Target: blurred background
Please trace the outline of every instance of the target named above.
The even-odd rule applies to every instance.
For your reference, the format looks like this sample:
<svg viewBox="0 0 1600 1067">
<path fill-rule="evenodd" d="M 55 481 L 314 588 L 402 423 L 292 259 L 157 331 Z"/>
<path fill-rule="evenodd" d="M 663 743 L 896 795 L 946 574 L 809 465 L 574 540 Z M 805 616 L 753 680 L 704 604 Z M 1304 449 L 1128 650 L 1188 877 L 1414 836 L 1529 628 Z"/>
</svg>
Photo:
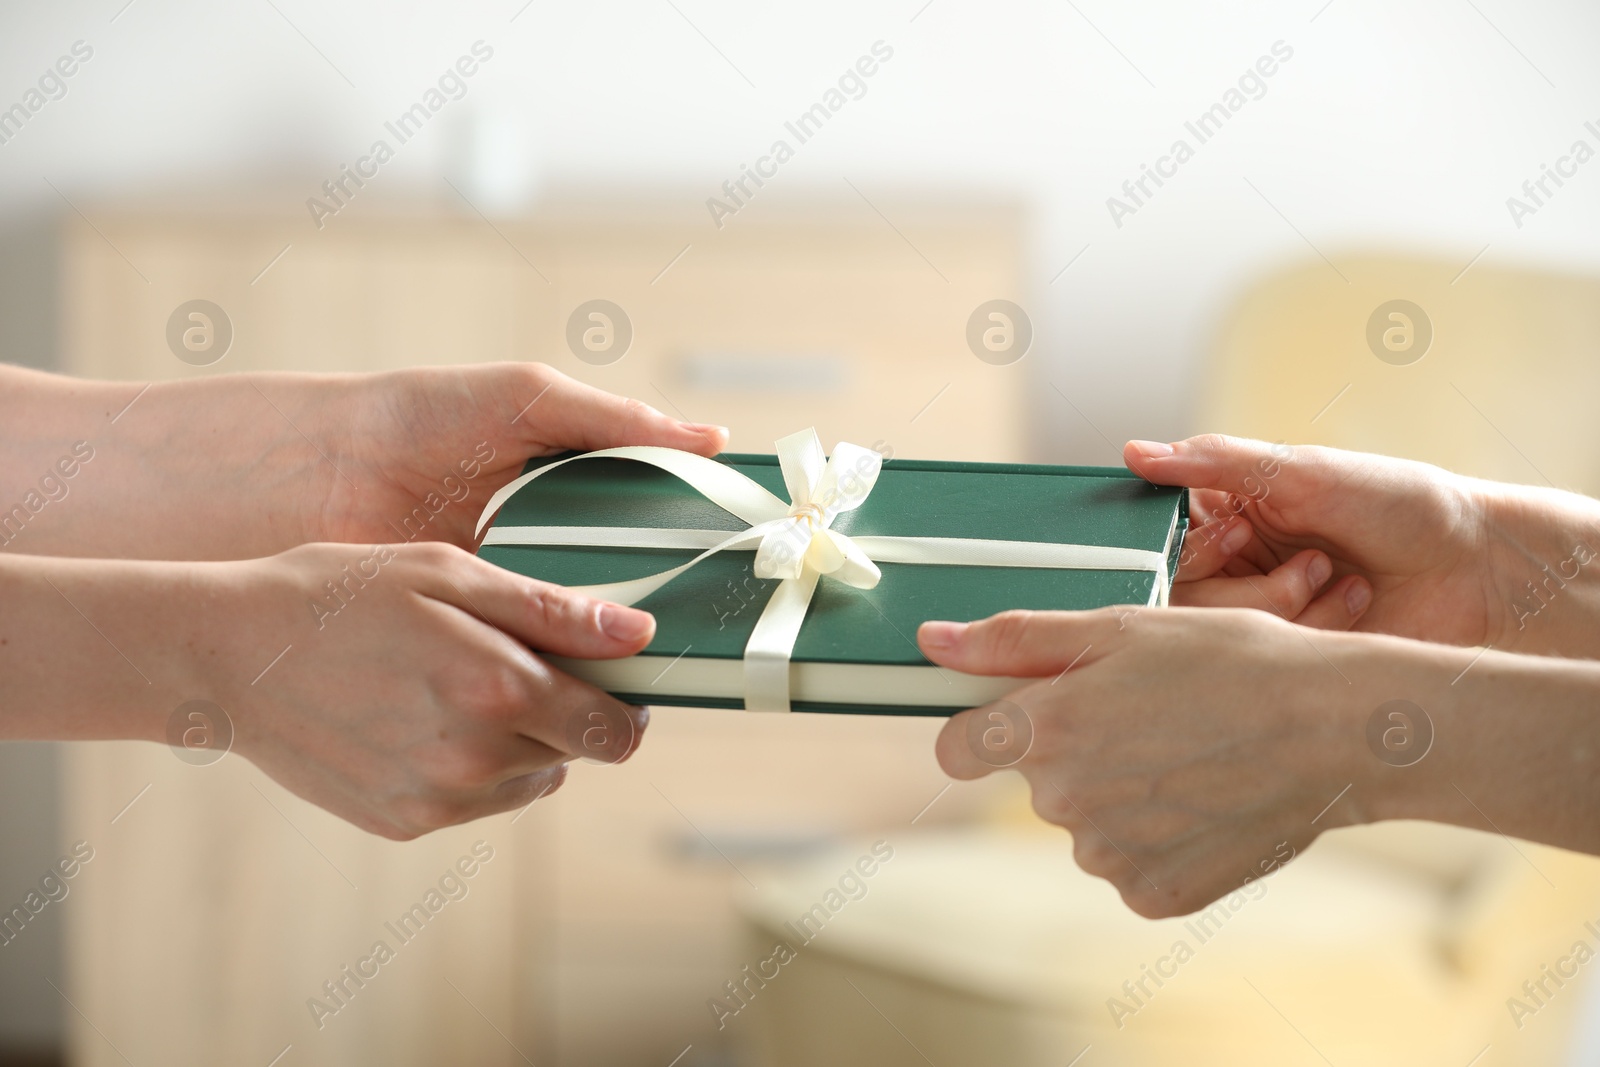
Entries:
<svg viewBox="0 0 1600 1067">
<path fill-rule="evenodd" d="M 729 424 L 741 452 L 803 427 L 913 457 L 1115 464 L 1122 441 L 1214 430 L 1410 455 L 1484 477 L 1600 492 L 1600 71 L 1600 9 L 1577 0 L 1251 3 L 828 2 L 783 8 L 698 0 L 590 4 L 107 0 L 5 7 L 0 20 L 0 360 L 132 382 L 253 370 L 372 370 L 430 363 L 531 359 L 693 420 Z M 931 755 L 938 722 L 661 709 L 640 754 L 623 767 L 580 766 L 562 792 L 525 810 L 402 845 L 370 838 L 286 793 L 239 758 L 196 768 L 151 745 L 0 748 L 0 901 L 7 909 L 79 842 L 92 853 L 70 890 L 0 948 L 0 1064 L 640 1063 L 677 1067 L 810 1064 L 1595 1063 L 1592 976 L 1566 959 L 1600 916 L 1597 861 L 1473 832 L 1397 824 L 1331 833 L 1257 892 L 1197 921 L 1144 922 L 1072 866 L 1070 839 L 1037 823 L 1012 777 L 950 785 Z M 490 852 L 461 898 L 362 985 L 343 977 L 453 863 Z M 773 943 L 862 857 L 883 857 L 866 888 L 770 979 Z M 207 301 L 230 340 L 181 344 L 190 301 Z M 1010 338 L 982 345 L 994 300 L 1009 301 Z"/>
</svg>

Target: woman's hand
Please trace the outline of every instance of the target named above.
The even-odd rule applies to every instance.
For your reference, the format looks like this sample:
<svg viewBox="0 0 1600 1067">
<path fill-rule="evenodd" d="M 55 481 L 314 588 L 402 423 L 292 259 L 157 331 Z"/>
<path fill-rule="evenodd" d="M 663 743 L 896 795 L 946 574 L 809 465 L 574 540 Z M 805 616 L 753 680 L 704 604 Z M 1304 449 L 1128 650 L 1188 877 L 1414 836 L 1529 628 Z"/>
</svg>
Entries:
<svg viewBox="0 0 1600 1067">
<path fill-rule="evenodd" d="M 720 427 L 676 421 L 638 400 L 613 395 L 576 381 L 547 366 L 533 363 L 504 363 L 455 368 L 424 368 L 311 383 L 322 393 L 315 408 L 323 448 L 335 470 L 324 471 L 306 519 L 306 539 L 350 542 L 440 540 L 468 549 L 474 545 L 473 527 L 488 497 L 519 474 L 526 460 L 570 449 L 589 450 L 626 445 L 663 446 L 711 456 L 727 445 L 727 432 Z"/>
<path fill-rule="evenodd" d="M 969 673 L 1041 678 L 994 704 L 960 713 L 947 723 L 936 743 L 938 762 L 952 777 L 969 780 L 1012 765 L 1029 781 L 1037 814 L 1072 831 L 1076 861 L 1085 871 L 1113 882 L 1133 911 L 1150 918 L 1189 913 L 1281 865 L 1326 829 L 1361 820 L 1351 796 L 1366 798 L 1367 789 L 1345 787 L 1370 777 L 1377 764 L 1363 744 L 1365 718 L 1378 701 L 1343 675 L 1353 670 L 1335 635 L 1314 634 L 1315 648 L 1302 629 L 1257 610 L 1125 609 L 1084 612 L 1008 612 L 972 624 L 926 622 L 918 635 L 923 652 L 938 665 Z"/>
<path fill-rule="evenodd" d="M 1072 831 L 1076 859 L 1083 870 L 1111 881 L 1136 913 L 1159 918 L 1193 911 L 1285 863 L 1328 828 L 1387 819 L 1427 819 L 1505 834 L 1600 855 L 1600 779 L 1593 772 L 1593 753 L 1600 750 L 1600 662 L 1463 649 L 1388 636 L 1310 630 L 1257 610 L 1122 608 L 1083 612 L 1007 612 L 973 623 L 927 622 L 918 642 L 933 663 L 967 673 L 1040 679 L 989 705 L 954 715 L 938 737 L 936 752 L 945 772 L 964 780 L 1012 766 L 1028 780 L 1037 814 Z"/>
<path fill-rule="evenodd" d="M 475 519 L 492 493 L 516 476 L 529 456 L 621 445 L 660 445 L 712 456 L 726 446 L 726 430 L 673 420 L 639 401 L 607 394 L 536 363 L 505 363 L 350 375 L 237 374 L 149 384 L 83 381 L 0 365 L 0 509 L 0 544 L 12 553 L 99 558 L 205 560 L 257 559 L 308 542 L 399 543 L 431 540 L 471 548 Z"/>
<path fill-rule="evenodd" d="M 1172 444 L 1132 441 L 1124 449 L 1128 467 L 1155 484 L 1189 486 L 1194 527 L 1188 535 L 1172 597 L 1174 605 L 1268 607 L 1287 618 L 1318 628 L 1367 630 L 1461 645 L 1503 643 L 1510 614 L 1498 576 L 1488 506 L 1473 481 L 1421 463 L 1313 446 L 1285 446 L 1216 435 L 1205 435 Z M 1336 581 L 1317 597 L 1266 599 L 1266 584 L 1284 569 L 1316 568 Z"/>
<path fill-rule="evenodd" d="M 596 601 L 494 567 L 460 550 L 439 544 L 359 546 L 317 543 L 228 569 L 229 576 L 198 621 L 204 668 L 196 688 L 227 710 L 235 726 L 235 749 L 292 791 L 369 831 L 399 840 L 527 804 L 560 786 L 567 761 L 580 756 L 617 763 L 635 750 L 647 722 L 646 709 L 627 707 L 600 691 L 551 668 L 528 649 L 589 658 L 630 656 L 649 642 L 655 623 L 646 612 Z M 269 658 L 286 645 L 284 657 L 253 683 L 241 665 Z"/>
<path fill-rule="evenodd" d="M 138 739 L 225 751 L 247 758 L 295 793 L 372 832 L 399 839 L 527 804 L 558 787 L 572 758 L 613 764 L 633 753 L 647 723 L 647 714 L 547 666 L 539 652 L 594 658 L 625 657 L 645 647 L 655 630 L 651 615 L 513 574 L 442 543 L 407 545 L 310 544 L 265 559 L 216 563 L 83 560 L 0 554 L 0 739 Z M 186 707 L 195 700 L 214 704 L 232 725 L 231 734 L 216 724 L 191 742 Z"/>
</svg>

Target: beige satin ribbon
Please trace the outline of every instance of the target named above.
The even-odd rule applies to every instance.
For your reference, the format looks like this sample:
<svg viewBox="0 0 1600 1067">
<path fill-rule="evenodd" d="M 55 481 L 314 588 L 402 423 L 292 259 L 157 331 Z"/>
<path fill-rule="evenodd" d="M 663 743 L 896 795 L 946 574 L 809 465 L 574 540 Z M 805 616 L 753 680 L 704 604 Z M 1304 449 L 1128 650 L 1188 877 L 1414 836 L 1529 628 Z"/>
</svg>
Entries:
<svg viewBox="0 0 1600 1067">
<path fill-rule="evenodd" d="M 851 538 L 830 529 L 838 515 L 861 506 L 881 472 L 882 457 L 873 450 L 842 442 L 827 459 L 813 428 L 776 441 L 778 460 L 791 501 L 787 503 L 732 467 L 694 454 L 650 445 L 603 449 L 551 463 L 521 476 L 494 494 L 477 522 L 478 534 L 512 495 L 541 475 L 577 460 L 611 457 L 648 463 L 677 476 L 713 503 L 751 525 L 731 535 L 727 531 L 617 527 L 512 526 L 492 528 L 482 544 L 702 549 L 690 562 L 640 579 L 580 587 L 575 592 L 627 605 L 635 604 L 713 554 L 755 546 L 755 576 L 782 579 L 754 626 L 744 654 L 746 709 L 754 711 L 790 711 L 789 668 L 793 649 L 820 576 L 827 575 L 859 589 L 875 588 L 882 574 L 874 561 L 931 565 L 1151 571 L 1156 575 L 1155 602 L 1164 604 L 1169 596 L 1165 556 L 1163 552 L 1113 547 L 983 539 L 864 535 Z"/>
</svg>

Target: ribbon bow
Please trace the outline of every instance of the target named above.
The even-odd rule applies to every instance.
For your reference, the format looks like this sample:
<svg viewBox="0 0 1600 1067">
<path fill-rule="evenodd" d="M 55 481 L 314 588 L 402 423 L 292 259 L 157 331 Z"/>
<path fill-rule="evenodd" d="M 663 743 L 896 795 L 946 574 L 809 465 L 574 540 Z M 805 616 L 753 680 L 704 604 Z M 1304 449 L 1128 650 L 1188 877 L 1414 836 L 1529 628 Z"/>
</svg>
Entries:
<svg viewBox="0 0 1600 1067">
<path fill-rule="evenodd" d="M 1158 577 L 1151 601 L 1165 604 L 1167 585 L 1165 553 L 1107 546 L 976 539 L 903 536 L 846 537 L 830 528 L 837 516 L 860 507 L 875 485 L 883 460 L 877 451 L 841 442 L 828 459 L 813 428 L 777 440 L 776 452 L 790 499 L 787 503 L 732 467 L 691 453 L 655 446 L 628 446 L 598 450 L 551 463 L 520 476 L 490 497 L 475 529 L 480 534 L 506 500 L 534 479 L 577 460 L 610 457 L 646 462 L 677 476 L 712 502 L 751 525 L 740 532 L 623 527 L 499 526 L 491 529 L 483 544 L 505 544 L 704 549 L 690 562 L 640 579 L 574 588 L 579 593 L 627 605 L 638 602 L 713 554 L 756 546 L 755 576 L 782 579 L 757 621 L 744 651 L 745 703 L 747 710 L 790 711 L 789 672 L 791 653 L 820 577 L 825 574 L 859 589 L 874 589 L 882 575 L 874 561 L 963 566 L 1073 568 L 1153 571 Z"/>
<path fill-rule="evenodd" d="M 832 457 L 825 460 L 817 433 L 813 428 L 776 441 L 777 456 L 791 500 L 790 512 L 763 535 L 754 562 L 754 574 L 760 578 L 799 579 L 807 567 L 857 588 L 872 589 L 878 584 L 882 572 L 851 539 L 830 529 L 837 515 L 860 507 L 874 486 L 883 460 L 877 452 L 847 443 L 838 443 Z"/>
</svg>

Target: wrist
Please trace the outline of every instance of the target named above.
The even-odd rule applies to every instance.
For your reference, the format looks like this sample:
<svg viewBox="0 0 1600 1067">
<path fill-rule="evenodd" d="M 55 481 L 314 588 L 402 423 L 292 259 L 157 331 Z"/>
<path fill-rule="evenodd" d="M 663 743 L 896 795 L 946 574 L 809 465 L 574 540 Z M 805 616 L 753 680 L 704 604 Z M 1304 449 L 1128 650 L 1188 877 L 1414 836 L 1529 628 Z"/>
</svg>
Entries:
<svg viewBox="0 0 1600 1067">
<path fill-rule="evenodd" d="M 1325 718 L 1301 773 L 1317 777 L 1332 803 L 1312 818 L 1316 830 L 1399 818 L 1443 822 L 1600 855 L 1600 717 L 1600 662 L 1439 645 L 1384 635 L 1347 633 L 1321 635 L 1317 647 L 1348 683 L 1303 687 L 1322 694 L 1310 706 Z"/>
<path fill-rule="evenodd" d="M 78 509 L 73 516 L 87 545 L 76 554 L 155 559 L 216 560 L 264 557 L 308 539 L 308 513 L 338 474 L 323 457 L 328 449 L 315 376 L 248 374 L 153 384 L 121 416 L 106 438 L 101 476 L 112 491 L 95 506 Z"/>
<path fill-rule="evenodd" d="M 1600 699 L 1600 663 L 1436 645 L 1396 638 L 1375 638 L 1367 662 L 1371 665 L 1369 700 L 1375 702 L 1366 727 L 1367 771 L 1351 791 L 1365 790 L 1364 821 L 1403 819 L 1436 821 L 1590 851 L 1600 850 L 1600 778 L 1593 774 L 1597 732 L 1594 708 Z M 1383 730 L 1397 730 L 1391 739 L 1407 741 L 1406 746 L 1384 746 Z"/>
<path fill-rule="evenodd" d="M 1353 632 L 1315 634 L 1311 638 L 1342 679 L 1322 687 L 1319 713 L 1327 716 L 1326 729 L 1318 739 L 1317 767 L 1326 781 L 1330 807 L 1315 822 L 1320 830 L 1396 819 L 1430 818 L 1441 785 L 1448 791 L 1449 773 L 1440 754 L 1447 725 L 1457 722 L 1454 701 L 1458 694 L 1451 684 L 1480 652 L 1386 635 Z"/>
<path fill-rule="evenodd" d="M 1473 480 L 1473 491 L 1480 502 L 1490 579 L 1484 584 L 1492 618 L 1499 620 L 1488 642 L 1500 650 L 1587 657 L 1600 656 L 1600 502 L 1566 491 Z"/>
<path fill-rule="evenodd" d="M 1350 723 L 1358 743 L 1356 762 L 1352 767 L 1353 792 L 1361 791 L 1364 822 L 1435 817 L 1461 754 L 1460 680 L 1479 666 L 1480 650 L 1430 643 L 1384 635 L 1348 635 L 1362 645 L 1358 662 L 1351 668 L 1360 672 L 1359 693 Z"/>
<path fill-rule="evenodd" d="M 167 724 L 174 710 L 186 700 L 211 697 L 208 670 L 223 619 L 219 614 L 218 580 L 234 565 L 75 559 L 37 556 L 0 556 L 0 737 L 11 739 L 167 741 Z"/>
<path fill-rule="evenodd" d="M 100 382 L 83 382 L 22 368 L 0 367 L 0 546 L 14 553 L 45 554 L 84 554 L 59 552 L 59 534 L 82 512 L 85 498 L 104 494 L 98 471 L 105 466 L 103 455 L 110 433 L 115 432 L 109 421 L 139 388 Z"/>
</svg>

